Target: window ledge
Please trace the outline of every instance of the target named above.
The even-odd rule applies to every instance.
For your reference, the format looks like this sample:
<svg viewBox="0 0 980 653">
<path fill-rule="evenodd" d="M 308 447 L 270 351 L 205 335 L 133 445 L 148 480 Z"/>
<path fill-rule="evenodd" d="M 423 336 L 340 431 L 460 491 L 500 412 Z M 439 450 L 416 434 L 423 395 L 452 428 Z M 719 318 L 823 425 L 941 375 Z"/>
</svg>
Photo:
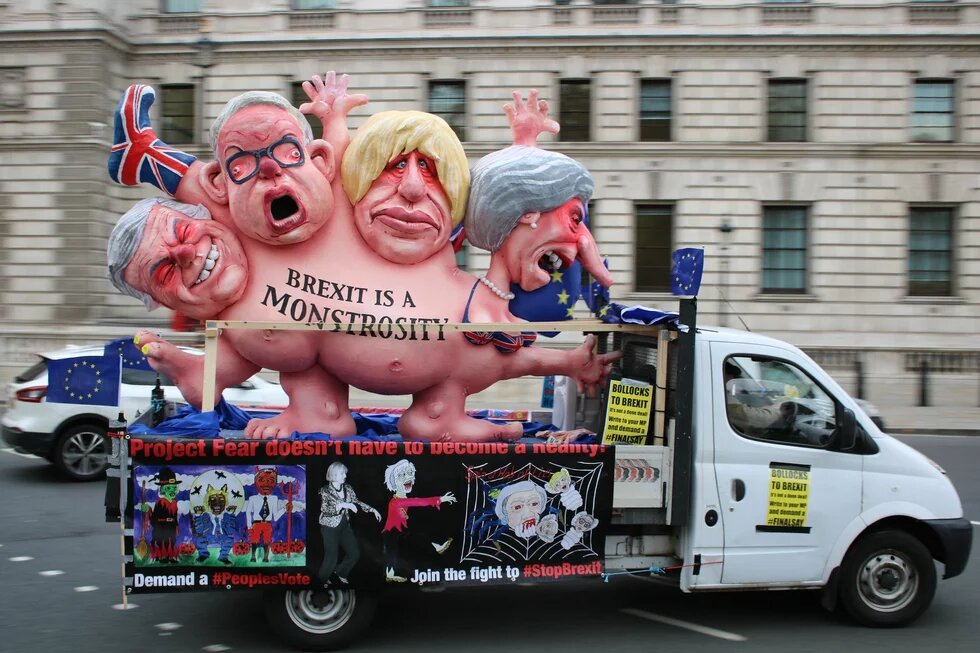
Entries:
<svg viewBox="0 0 980 653">
<path fill-rule="evenodd" d="M 967 303 L 963 297 L 957 296 L 904 296 L 901 301 L 908 304 L 931 304 L 954 305 Z"/>
<path fill-rule="evenodd" d="M 634 291 L 623 294 L 622 301 L 639 302 L 663 302 L 667 301 L 674 302 L 681 298 L 667 291 L 655 292 L 657 291 Z"/>
<path fill-rule="evenodd" d="M 755 301 L 786 303 L 806 303 L 818 301 L 818 296 L 808 293 L 788 293 L 784 294 L 778 293 L 758 293 L 752 297 Z"/>
</svg>

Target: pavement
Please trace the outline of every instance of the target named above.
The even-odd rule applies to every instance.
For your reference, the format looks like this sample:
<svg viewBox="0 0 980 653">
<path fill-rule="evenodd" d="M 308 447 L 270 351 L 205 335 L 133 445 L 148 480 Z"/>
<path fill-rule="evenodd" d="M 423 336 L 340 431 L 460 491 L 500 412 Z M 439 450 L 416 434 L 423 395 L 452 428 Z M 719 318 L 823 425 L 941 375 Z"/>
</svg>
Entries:
<svg viewBox="0 0 980 653">
<path fill-rule="evenodd" d="M 935 406 L 925 407 L 901 405 L 876 405 L 884 422 L 886 432 L 894 434 L 908 434 L 912 433 L 938 435 L 980 435 L 980 407 L 946 406 Z"/>
</svg>

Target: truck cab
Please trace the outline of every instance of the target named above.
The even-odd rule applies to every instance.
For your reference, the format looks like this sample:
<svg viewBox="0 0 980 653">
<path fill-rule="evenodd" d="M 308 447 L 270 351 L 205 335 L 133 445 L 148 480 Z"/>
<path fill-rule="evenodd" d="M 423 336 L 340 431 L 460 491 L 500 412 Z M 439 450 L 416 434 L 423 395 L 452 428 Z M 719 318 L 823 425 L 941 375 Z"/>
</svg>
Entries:
<svg viewBox="0 0 980 653">
<path fill-rule="evenodd" d="M 630 511 L 645 510 L 650 527 L 643 542 L 613 537 L 607 548 L 607 566 L 615 565 L 618 551 L 628 566 L 646 563 L 679 569 L 677 580 L 682 591 L 807 588 L 824 590 L 825 607 L 842 606 L 856 621 L 877 627 L 908 624 L 928 607 L 936 587 L 935 559 L 943 563 L 946 579 L 964 570 L 972 540 L 972 525 L 964 519 L 960 499 L 944 471 L 927 457 L 881 432 L 850 396 L 807 355 L 792 345 L 754 333 L 724 328 L 702 327 L 668 338 L 625 336 L 613 345 L 623 347 L 622 377 L 639 376 L 663 393 L 664 418 L 652 420 L 651 447 L 617 447 L 617 484 L 613 499 L 621 524 L 635 521 Z M 663 494 L 646 503 L 621 478 L 619 467 L 645 454 L 658 469 Z M 690 411 L 690 446 L 685 445 L 684 411 Z M 637 551 L 655 554 L 640 560 Z M 690 366 L 682 361 L 687 346 Z M 649 367 L 636 361 L 656 361 Z"/>
</svg>

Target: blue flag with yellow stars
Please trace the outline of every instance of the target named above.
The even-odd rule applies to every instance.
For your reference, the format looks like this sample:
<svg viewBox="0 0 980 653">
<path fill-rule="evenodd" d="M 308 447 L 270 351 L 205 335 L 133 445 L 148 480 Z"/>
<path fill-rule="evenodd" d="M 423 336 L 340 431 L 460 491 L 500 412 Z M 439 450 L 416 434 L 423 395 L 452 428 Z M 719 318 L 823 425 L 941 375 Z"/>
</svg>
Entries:
<svg viewBox="0 0 980 653">
<path fill-rule="evenodd" d="M 516 296 L 509 302 L 509 309 L 512 314 L 526 321 L 560 321 L 573 319 L 574 308 L 581 294 L 582 284 L 582 268 L 580 262 L 576 261 L 566 268 L 550 271 L 551 281 L 543 287 L 530 292 L 525 291 L 517 284 L 511 284 L 510 289 Z"/>
<path fill-rule="evenodd" d="M 111 341 L 105 345 L 104 352 L 106 356 L 118 356 L 121 360 L 122 368 L 127 369 L 151 370 L 152 368 L 145 356 L 141 353 L 140 349 L 134 342 L 133 338 L 123 338 Z"/>
<path fill-rule="evenodd" d="M 674 295 L 691 296 L 697 296 L 700 287 L 704 262 L 704 250 L 700 248 L 684 248 L 673 251 L 672 257 L 671 290 Z"/>
<path fill-rule="evenodd" d="M 609 309 L 610 299 L 610 292 L 609 288 L 602 286 L 599 282 L 592 280 L 587 291 L 582 291 L 583 299 L 593 314 L 597 317 L 601 318 L 605 316 Z M 603 259 L 604 266 L 608 269 L 608 259 Z"/>
<path fill-rule="evenodd" d="M 46 400 L 51 403 L 83 404 L 109 406 L 118 406 L 121 370 L 120 358 L 114 354 L 106 356 L 78 357 L 48 361 L 48 390 Z"/>
</svg>

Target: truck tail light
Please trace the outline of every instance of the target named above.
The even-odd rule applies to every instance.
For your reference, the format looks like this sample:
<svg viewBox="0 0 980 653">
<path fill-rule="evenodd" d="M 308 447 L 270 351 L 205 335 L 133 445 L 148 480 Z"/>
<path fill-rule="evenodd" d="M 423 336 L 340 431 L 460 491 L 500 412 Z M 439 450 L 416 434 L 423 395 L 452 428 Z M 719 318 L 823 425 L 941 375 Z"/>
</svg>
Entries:
<svg viewBox="0 0 980 653">
<path fill-rule="evenodd" d="M 47 386 L 34 386 L 15 391 L 15 400 L 30 403 L 40 403 L 47 393 Z"/>
</svg>

